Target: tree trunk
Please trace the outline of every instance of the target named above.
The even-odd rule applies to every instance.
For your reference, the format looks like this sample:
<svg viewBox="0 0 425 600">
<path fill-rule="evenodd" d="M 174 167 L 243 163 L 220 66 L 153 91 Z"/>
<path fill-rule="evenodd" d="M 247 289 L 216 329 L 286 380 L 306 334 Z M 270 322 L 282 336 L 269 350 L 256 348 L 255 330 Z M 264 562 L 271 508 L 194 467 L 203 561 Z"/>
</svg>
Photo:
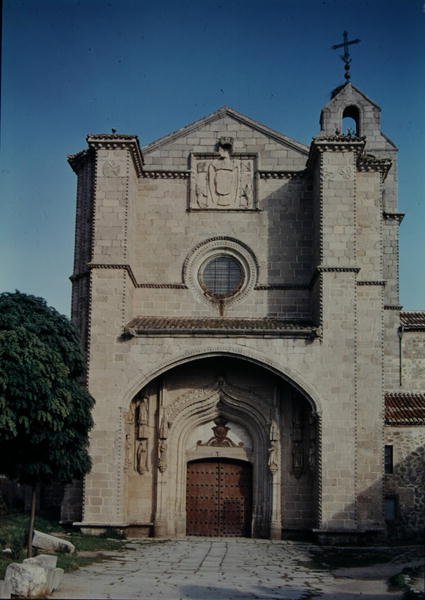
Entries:
<svg viewBox="0 0 425 600">
<path fill-rule="evenodd" d="M 27 557 L 30 558 L 32 557 L 32 541 L 34 532 L 35 514 L 36 510 L 37 492 L 38 486 L 34 484 L 31 489 L 32 493 L 31 502 L 31 511 L 28 535 Z"/>
</svg>

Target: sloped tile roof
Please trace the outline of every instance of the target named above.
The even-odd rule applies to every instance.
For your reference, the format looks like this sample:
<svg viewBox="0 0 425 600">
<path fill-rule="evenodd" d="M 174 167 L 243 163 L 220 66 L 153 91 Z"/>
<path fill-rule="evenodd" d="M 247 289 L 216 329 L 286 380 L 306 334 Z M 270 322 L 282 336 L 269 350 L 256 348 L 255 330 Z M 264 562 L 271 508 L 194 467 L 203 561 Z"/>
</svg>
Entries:
<svg viewBox="0 0 425 600">
<path fill-rule="evenodd" d="M 388 425 L 425 425 L 425 393 L 392 392 L 385 395 L 385 423 Z"/>
<path fill-rule="evenodd" d="M 127 335 L 134 336 L 151 334 L 164 335 L 180 335 L 185 334 L 198 335 L 237 335 L 241 334 L 262 335 L 271 335 L 312 336 L 316 336 L 316 329 L 310 321 L 291 321 L 280 319 L 267 318 L 257 319 L 227 318 L 185 318 L 153 317 L 137 317 L 128 323 L 124 330 Z"/>
<path fill-rule="evenodd" d="M 420 330 L 425 329 L 425 311 L 404 311 L 400 313 L 400 322 L 403 328 L 413 330 Z"/>
</svg>

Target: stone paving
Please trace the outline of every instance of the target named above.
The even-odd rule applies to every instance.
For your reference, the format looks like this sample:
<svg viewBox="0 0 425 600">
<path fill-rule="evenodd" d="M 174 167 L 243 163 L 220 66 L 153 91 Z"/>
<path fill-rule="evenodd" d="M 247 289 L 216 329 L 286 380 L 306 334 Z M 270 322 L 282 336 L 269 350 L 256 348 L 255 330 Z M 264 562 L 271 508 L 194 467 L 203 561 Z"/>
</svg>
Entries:
<svg viewBox="0 0 425 600">
<path fill-rule="evenodd" d="M 358 598 L 374 600 L 388 600 L 392 598 L 401 598 L 401 593 L 387 592 L 386 577 L 377 572 L 376 578 L 362 577 L 360 572 L 354 577 L 336 577 L 330 572 L 311 569 L 309 551 L 311 547 L 308 543 L 233 538 L 187 538 L 183 540 L 164 541 L 152 540 L 128 542 L 125 552 L 113 555 L 105 562 L 97 563 L 65 576 L 61 589 L 52 594 L 51 598 L 89 598 L 176 600 L 243 600 L 247 599 L 268 600 L 307 600 L 311 598 L 322 598 L 326 600 L 353 600 Z"/>
</svg>

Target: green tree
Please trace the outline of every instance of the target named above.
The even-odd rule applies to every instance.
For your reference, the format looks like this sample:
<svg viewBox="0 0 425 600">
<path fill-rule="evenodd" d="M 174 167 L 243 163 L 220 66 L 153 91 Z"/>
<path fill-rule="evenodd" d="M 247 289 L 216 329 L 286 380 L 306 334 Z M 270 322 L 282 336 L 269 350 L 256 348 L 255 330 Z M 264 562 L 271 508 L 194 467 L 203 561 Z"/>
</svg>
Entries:
<svg viewBox="0 0 425 600">
<path fill-rule="evenodd" d="M 21 293 L 0 293 L 0 472 L 21 483 L 30 485 L 32 489 L 32 501 L 28 548 L 30 555 L 34 523 L 37 487 L 40 483 L 61 482 L 66 483 L 83 477 L 92 467 L 88 451 L 88 433 L 93 424 L 91 412 L 94 402 L 84 385 L 85 362 L 77 331 L 68 319 L 46 304 L 44 299 Z"/>
</svg>

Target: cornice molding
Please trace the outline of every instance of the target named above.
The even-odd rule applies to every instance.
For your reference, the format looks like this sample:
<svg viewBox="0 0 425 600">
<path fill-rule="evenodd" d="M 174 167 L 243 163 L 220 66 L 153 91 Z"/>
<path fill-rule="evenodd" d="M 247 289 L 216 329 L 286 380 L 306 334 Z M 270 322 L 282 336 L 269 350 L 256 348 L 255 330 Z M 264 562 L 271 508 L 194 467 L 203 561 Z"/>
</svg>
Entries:
<svg viewBox="0 0 425 600">
<path fill-rule="evenodd" d="M 90 134 L 85 138 L 90 148 L 96 150 L 100 149 L 113 150 L 128 150 L 132 159 L 135 170 L 138 177 L 141 177 L 144 163 L 143 157 L 138 138 L 136 135 L 118 134 Z"/>
<path fill-rule="evenodd" d="M 162 289 L 188 289 L 186 285 L 183 283 L 137 283 L 135 287 L 139 288 Z"/>
<path fill-rule="evenodd" d="M 158 169 L 154 170 L 148 170 L 144 169 L 142 172 L 142 178 L 151 179 L 190 179 L 190 170 L 162 170 Z"/>
<path fill-rule="evenodd" d="M 384 181 L 392 165 L 392 160 L 387 158 L 379 159 L 371 155 L 366 154 L 359 157 L 357 161 L 357 167 L 358 171 L 363 172 L 379 172 L 381 175 L 382 181 Z"/>
<path fill-rule="evenodd" d="M 307 162 L 307 170 L 311 169 L 318 156 L 322 155 L 326 152 L 353 152 L 357 158 L 361 156 L 364 151 L 366 142 L 366 138 L 349 135 L 344 135 L 339 134 L 331 136 L 320 135 L 312 139 L 310 150 Z"/>
<path fill-rule="evenodd" d="M 68 155 L 67 160 L 74 172 L 78 175 L 82 168 L 87 162 L 92 153 L 90 149 L 86 149 L 74 154 Z"/>
<path fill-rule="evenodd" d="M 89 270 L 101 269 L 116 270 L 123 270 L 127 272 L 134 286 L 137 287 L 137 282 L 133 272 L 129 264 L 117 264 L 95 263 L 90 263 L 87 265 Z"/>
<path fill-rule="evenodd" d="M 383 211 L 383 216 L 384 220 L 397 222 L 399 224 L 403 221 L 405 214 L 406 213 L 394 212 L 389 212 Z"/>
<path fill-rule="evenodd" d="M 204 318 L 166 317 L 136 317 L 125 326 L 123 332 L 124 338 L 152 336 L 168 336 L 213 337 L 226 335 L 226 337 L 284 337 L 313 339 L 318 337 L 317 327 L 309 322 L 292 322 L 283 320 L 267 318 L 261 319 Z"/>
<path fill-rule="evenodd" d="M 72 275 L 69 278 L 72 283 L 89 276 L 91 270 L 98 269 L 123 270 L 127 272 L 135 288 L 156 289 L 188 289 L 188 287 L 185 283 L 179 282 L 172 283 L 160 282 L 145 282 L 141 283 L 137 281 L 130 265 L 122 263 L 115 264 L 101 263 L 89 263 L 86 270 Z M 276 283 L 278 284 L 263 284 L 255 285 L 253 289 L 257 291 L 290 290 L 308 290 L 311 288 L 311 284 Z M 223 237 L 224 238 L 211 238 L 214 239 L 228 239 Z"/>
<path fill-rule="evenodd" d="M 310 284 L 298 284 L 282 283 L 280 284 L 261 284 L 254 286 L 254 290 L 262 291 L 277 290 L 310 290 Z"/>
<path fill-rule="evenodd" d="M 334 151 L 343 152 L 354 152 L 359 155 L 364 149 L 366 142 L 366 138 L 348 135 L 339 134 L 332 136 L 321 136 L 313 138 L 311 147 L 319 152 L 329 151 L 336 152 Z"/>
<path fill-rule="evenodd" d="M 326 272 L 350 272 L 357 273 L 360 271 L 360 267 L 348 266 L 331 266 L 324 265 L 316 267 L 317 272 L 321 273 Z"/>
<path fill-rule="evenodd" d="M 263 180 L 272 179 L 288 179 L 286 180 L 299 179 L 303 178 L 307 175 L 307 171 L 305 169 L 300 171 L 284 171 L 262 170 L 258 170 L 257 173 L 258 177 Z"/>
<path fill-rule="evenodd" d="M 123 270 L 127 272 L 135 288 L 167 289 L 187 289 L 187 286 L 183 283 L 154 283 L 149 282 L 139 283 L 136 279 L 131 267 L 129 264 L 118 264 L 96 263 L 89 263 L 87 266 L 87 270 L 72 275 L 69 279 L 73 282 L 77 281 L 89 275 L 90 271 L 97 269 L 119 270 Z"/>
</svg>

